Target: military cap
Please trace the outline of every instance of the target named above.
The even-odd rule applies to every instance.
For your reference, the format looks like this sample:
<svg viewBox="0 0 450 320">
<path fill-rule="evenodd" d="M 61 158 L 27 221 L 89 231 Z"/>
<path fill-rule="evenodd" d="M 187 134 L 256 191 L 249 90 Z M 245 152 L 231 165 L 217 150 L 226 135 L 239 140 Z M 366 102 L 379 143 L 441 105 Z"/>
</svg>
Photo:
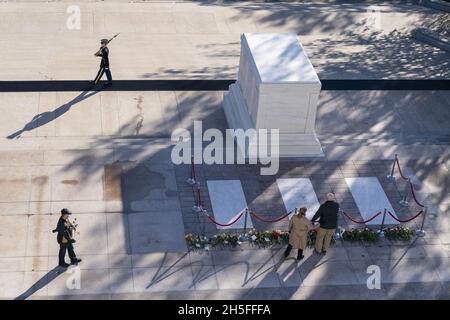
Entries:
<svg viewBox="0 0 450 320">
<path fill-rule="evenodd" d="M 72 213 L 69 209 L 65 208 L 64 207 L 61 211 L 61 215 L 66 214 L 71 215 Z"/>
</svg>

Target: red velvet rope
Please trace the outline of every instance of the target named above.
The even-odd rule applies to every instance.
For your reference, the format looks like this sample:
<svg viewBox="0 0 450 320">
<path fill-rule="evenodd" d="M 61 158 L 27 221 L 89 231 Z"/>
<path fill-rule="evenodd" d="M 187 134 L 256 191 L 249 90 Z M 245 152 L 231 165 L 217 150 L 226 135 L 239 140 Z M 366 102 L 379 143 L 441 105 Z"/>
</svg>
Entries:
<svg viewBox="0 0 450 320">
<path fill-rule="evenodd" d="M 390 216 L 397 221 L 401 223 L 406 223 L 411 221 L 415 219 L 424 212 L 423 211 L 422 209 L 421 211 L 419 211 L 416 215 L 409 219 L 403 220 L 399 219 L 393 215 L 394 214 L 389 211 L 387 211 Z"/>
<path fill-rule="evenodd" d="M 285 214 L 278 218 L 274 220 L 267 220 L 260 217 L 254 212 L 249 212 L 258 220 L 267 223 L 274 223 L 282 220 L 289 216 L 289 215 L 291 212 Z"/>
<path fill-rule="evenodd" d="M 410 188 L 413 198 L 417 205 L 423 208 L 426 207 L 423 204 L 418 201 L 416 196 L 414 188 L 412 183 L 410 181 Z"/>
<path fill-rule="evenodd" d="M 426 207 L 420 202 L 419 202 L 416 196 L 415 191 L 413 184 L 409 181 L 410 185 L 410 188 L 413 198 L 417 205 L 423 208 Z M 409 180 L 408 178 L 404 176 L 400 166 L 398 158 L 397 157 L 396 162 L 397 166 L 400 174 L 403 179 L 405 180 Z"/>
<path fill-rule="evenodd" d="M 256 219 L 265 223 L 273 223 L 278 222 L 284 219 L 289 216 L 291 212 L 285 214 L 276 219 L 272 220 L 268 220 L 260 217 L 254 212 L 250 211 L 250 214 L 254 216 Z M 217 225 L 224 227 L 230 226 L 237 222 L 241 218 L 245 211 L 242 211 L 236 219 L 229 223 L 225 224 L 220 223 L 216 221 L 213 217 L 206 213 L 208 219 Z M 382 210 L 373 216 L 369 219 L 364 221 L 359 221 L 355 220 L 344 211 L 342 212 L 348 219 L 357 224 L 365 224 L 373 220 L 381 214 L 382 214 Z M 405 220 L 401 220 L 396 217 L 389 211 L 387 211 L 390 216 L 397 221 L 401 223 L 405 223 L 409 222 L 413 220 L 423 213 L 423 210 L 421 210 L 413 217 L 409 219 Z M 410 181 L 410 188 L 413 198 L 417 205 L 423 208 L 425 206 L 418 201 L 415 192 L 414 187 Z M 198 198 L 198 207 L 202 209 L 202 204 L 200 188 L 198 184 L 197 188 Z M 401 177 L 405 180 L 410 180 L 404 176 L 399 163 L 398 159 L 396 159 L 396 163 Z M 193 158 L 191 162 L 193 179 L 195 180 L 195 168 Z"/>
<path fill-rule="evenodd" d="M 398 158 L 397 157 L 396 162 L 397 166 L 400 174 L 401 176 L 405 181 L 409 179 L 408 178 L 404 176 L 402 171 L 400 165 Z"/>
<path fill-rule="evenodd" d="M 416 193 L 414 189 L 414 187 L 410 180 L 409 182 L 409 188 L 411 189 L 411 193 L 413 197 L 415 202 L 416 202 L 419 207 L 424 208 L 425 208 L 425 206 L 417 200 Z M 408 180 L 408 178 L 404 176 L 402 170 L 400 166 L 400 163 L 397 158 L 395 161 L 397 164 L 398 172 L 400 172 L 400 176 L 404 179 L 402 180 Z"/>
<path fill-rule="evenodd" d="M 238 217 L 234 220 L 231 222 L 227 224 L 223 224 L 218 222 L 212 217 L 208 214 L 206 213 L 207 216 L 209 220 L 210 220 L 215 224 L 223 227 L 227 227 L 232 225 L 238 221 L 242 216 L 244 213 L 244 211 L 242 211 Z"/>
<path fill-rule="evenodd" d="M 365 221 L 357 221 L 355 220 L 351 217 L 344 211 L 341 212 L 349 219 L 353 222 L 359 224 L 363 224 L 367 223 L 371 221 L 377 217 L 383 212 L 381 211 L 379 212 L 369 219 Z"/>
</svg>

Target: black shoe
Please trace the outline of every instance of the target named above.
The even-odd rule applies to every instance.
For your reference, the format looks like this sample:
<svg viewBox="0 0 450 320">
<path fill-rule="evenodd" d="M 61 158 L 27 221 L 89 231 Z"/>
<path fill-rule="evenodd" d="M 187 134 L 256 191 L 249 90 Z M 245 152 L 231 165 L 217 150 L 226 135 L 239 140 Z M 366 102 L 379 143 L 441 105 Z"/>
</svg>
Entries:
<svg viewBox="0 0 450 320">
<path fill-rule="evenodd" d="M 59 266 L 64 268 L 68 268 L 70 265 L 66 263 L 62 263 L 62 265 L 60 262 Z"/>
<path fill-rule="evenodd" d="M 325 255 L 327 252 L 326 250 L 323 250 L 322 253 L 323 254 Z"/>
<path fill-rule="evenodd" d="M 289 252 L 284 251 L 286 252 L 284 252 L 284 256 L 286 259 L 289 255 Z"/>
<path fill-rule="evenodd" d="M 72 266 L 73 265 L 76 265 L 83 260 L 78 258 L 71 261 Z"/>
<path fill-rule="evenodd" d="M 105 83 L 104 86 L 107 87 L 112 86 L 112 82 L 107 82 L 109 83 Z"/>
<path fill-rule="evenodd" d="M 304 255 L 300 255 L 302 256 L 297 256 L 297 260 L 299 261 L 303 259 L 304 257 Z"/>
</svg>

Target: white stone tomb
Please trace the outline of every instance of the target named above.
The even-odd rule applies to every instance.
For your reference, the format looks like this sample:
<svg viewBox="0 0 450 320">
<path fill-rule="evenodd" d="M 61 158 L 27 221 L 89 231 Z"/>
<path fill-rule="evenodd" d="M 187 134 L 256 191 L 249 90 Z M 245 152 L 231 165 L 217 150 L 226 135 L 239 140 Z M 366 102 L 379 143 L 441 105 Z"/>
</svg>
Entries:
<svg viewBox="0 0 450 320">
<path fill-rule="evenodd" d="M 237 82 L 231 85 L 228 92 L 224 93 L 224 110 L 230 129 L 279 129 L 279 151 L 281 157 L 299 157 L 322 156 L 323 152 L 315 131 L 315 122 L 318 99 L 321 88 L 321 83 L 296 34 L 255 33 L 257 34 L 241 34 L 241 46 L 239 70 Z"/>
</svg>

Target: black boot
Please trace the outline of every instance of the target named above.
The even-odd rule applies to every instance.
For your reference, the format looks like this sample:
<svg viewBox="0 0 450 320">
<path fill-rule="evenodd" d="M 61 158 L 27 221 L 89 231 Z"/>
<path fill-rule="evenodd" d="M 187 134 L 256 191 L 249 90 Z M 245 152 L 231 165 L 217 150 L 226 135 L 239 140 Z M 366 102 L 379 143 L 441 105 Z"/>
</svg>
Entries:
<svg viewBox="0 0 450 320">
<path fill-rule="evenodd" d="M 298 251 L 297 259 L 298 261 L 303 259 L 304 258 L 303 251 L 304 250 L 300 249 Z"/>
<path fill-rule="evenodd" d="M 71 261 L 72 266 L 73 265 L 77 265 L 80 261 L 81 263 L 82 259 L 76 258 L 75 259 Z"/>
<path fill-rule="evenodd" d="M 292 249 L 292 246 L 289 244 L 286 249 L 284 253 L 284 256 L 286 259 L 289 255 Z"/>
</svg>

